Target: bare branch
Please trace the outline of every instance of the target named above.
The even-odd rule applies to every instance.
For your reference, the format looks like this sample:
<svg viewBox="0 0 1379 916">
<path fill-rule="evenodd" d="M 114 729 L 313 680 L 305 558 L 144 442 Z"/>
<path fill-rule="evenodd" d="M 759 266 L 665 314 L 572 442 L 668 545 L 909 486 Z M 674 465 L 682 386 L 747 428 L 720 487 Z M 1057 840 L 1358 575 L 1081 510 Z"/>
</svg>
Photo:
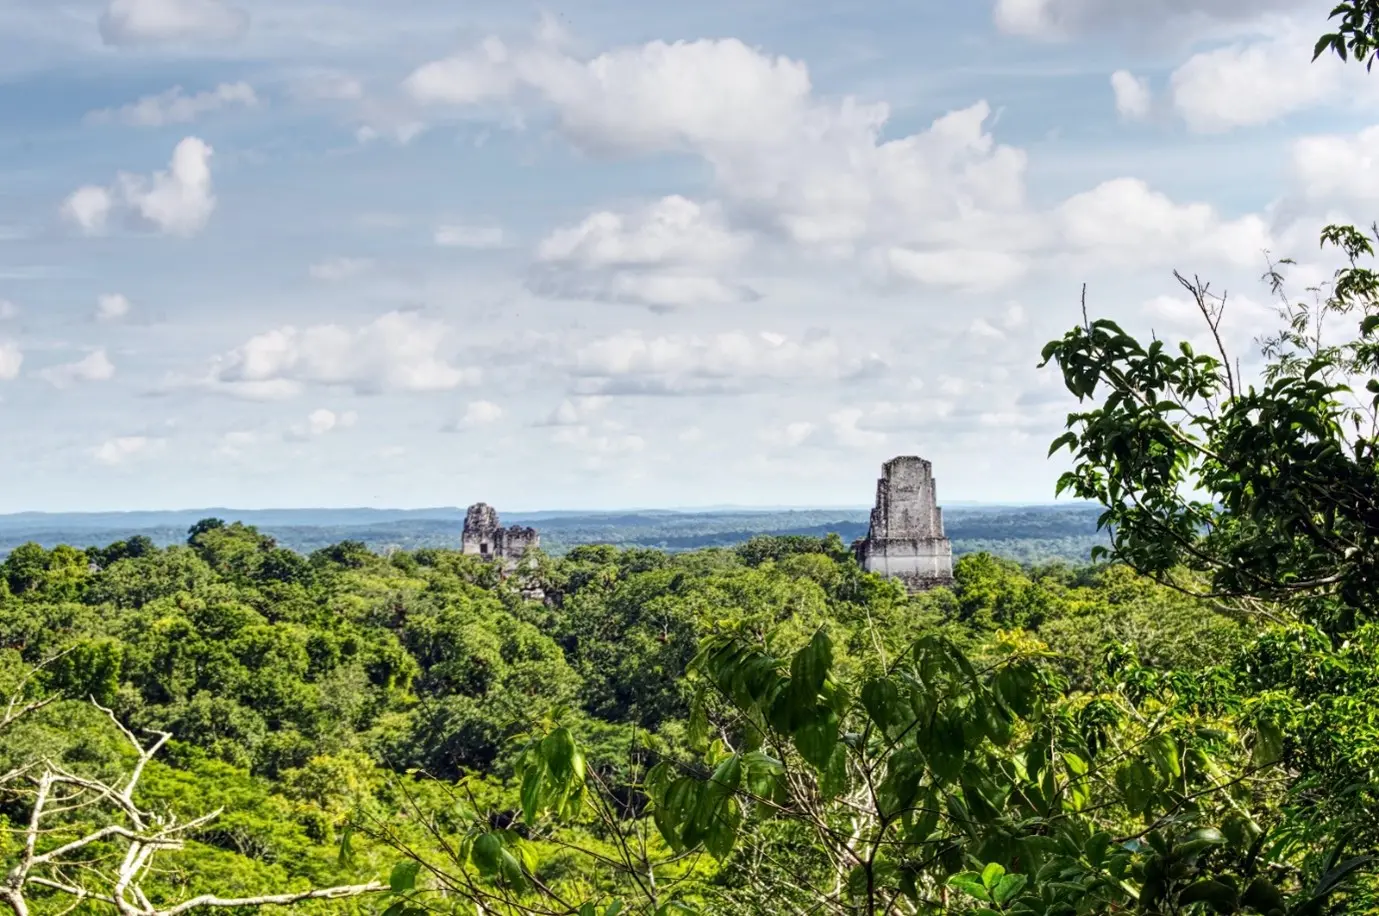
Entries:
<svg viewBox="0 0 1379 916">
<path fill-rule="evenodd" d="M 195 909 L 282 906 L 313 899 L 340 899 L 384 890 L 386 886 L 377 881 L 287 893 L 235 898 L 208 893 L 160 909 L 152 903 L 140 884 L 158 853 L 183 848 L 186 838 L 222 814 L 220 809 L 181 823 L 176 817 L 142 810 L 133 795 L 146 766 L 171 737 L 167 732 L 151 732 L 156 739 L 146 747 L 117 717 L 92 699 L 92 704 L 103 711 L 134 747 L 139 757 L 128 776 L 113 783 L 74 774 L 48 761 L 32 761 L 0 776 L 0 784 L 31 784 L 31 803 L 17 863 L 0 880 L 0 904 L 17 916 L 30 916 L 26 889 L 32 887 L 58 892 L 73 899 L 65 913 L 90 900 L 113 906 L 121 916 L 177 916 Z M 44 826 L 63 812 L 103 804 L 115 820 L 45 849 L 39 847 L 53 841 L 54 830 Z M 116 864 L 72 856 L 96 844 L 115 841 L 126 845 Z M 14 721 L 28 709 L 11 702 L 5 722 Z M 88 875 L 89 879 L 73 880 L 72 874 Z"/>
</svg>

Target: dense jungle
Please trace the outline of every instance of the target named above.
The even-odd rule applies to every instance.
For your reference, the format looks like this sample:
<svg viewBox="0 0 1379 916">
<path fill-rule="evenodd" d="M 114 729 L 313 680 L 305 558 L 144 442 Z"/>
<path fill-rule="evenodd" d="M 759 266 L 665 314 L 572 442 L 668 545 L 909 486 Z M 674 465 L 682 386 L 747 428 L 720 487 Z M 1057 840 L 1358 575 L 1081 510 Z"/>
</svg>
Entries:
<svg viewBox="0 0 1379 916">
<path fill-rule="evenodd" d="M 529 559 L 512 575 L 444 548 L 379 554 L 348 540 L 301 554 L 246 525 L 203 519 L 174 547 L 139 537 L 88 549 L 18 545 L 0 564 L 0 900 L 14 915 L 111 912 L 137 916 L 289 905 L 312 913 L 449 914 L 1103 914 L 1358 914 L 1379 912 L 1379 289 L 1372 234 L 1331 224 L 1320 241 L 1343 265 L 1313 298 L 1286 295 L 1287 261 L 1270 267 L 1281 322 L 1260 330 L 1265 370 L 1251 382 L 1216 332 L 1228 303 L 1199 281 L 1177 278 L 1201 311 L 1208 348 L 1137 338 L 1090 312 L 1041 356 L 1080 404 L 1049 451 L 1072 456 L 1058 491 L 1102 507 L 1091 565 L 1023 564 L 977 552 L 957 561 L 955 585 L 913 596 L 856 566 L 839 536 L 761 536 L 737 546 L 676 552 L 594 545 Z M 1367 67 L 1379 52 L 1379 5 L 1356 0 L 1336 6 L 1315 49 Z"/>
</svg>

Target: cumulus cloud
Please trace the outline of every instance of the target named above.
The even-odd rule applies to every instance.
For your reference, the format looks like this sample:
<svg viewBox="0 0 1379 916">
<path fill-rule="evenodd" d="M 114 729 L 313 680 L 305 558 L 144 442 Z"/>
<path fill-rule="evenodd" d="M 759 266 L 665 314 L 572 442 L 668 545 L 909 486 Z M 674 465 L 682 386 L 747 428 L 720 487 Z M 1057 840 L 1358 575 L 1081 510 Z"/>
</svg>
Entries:
<svg viewBox="0 0 1379 916">
<path fill-rule="evenodd" d="M 1242 266 L 1257 265 L 1262 251 L 1272 247 L 1268 225 L 1257 215 L 1248 215 L 1229 221 L 1206 203 L 1178 204 L 1138 179 L 1122 178 L 1108 181 L 1064 201 L 1058 209 L 1057 218 L 1063 242 L 1070 248 L 1108 264 L 1140 264 L 1190 255 Z"/>
<path fill-rule="evenodd" d="M 117 320 L 127 316 L 131 310 L 132 306 L 127 296 L 117 294 L 104 294 L 99 296 L 97 302 L 96 316 L 99 321 L 110 321 Z"/>
<path fill-rule="evenodd" d="M 63 215 L 87 234 L 99 234 L 105 231 L 110 214 L 117 208 L 122 209 L 135 225 L 169 235 L 190 236 L 204 228 L 216 206 L 211 184 L 210 161 L 213 149 L 198 137 L 186 137 L 174 149 L 168 170 L 156 172 L 149 177 L 120 173 L 113 187 L 84 186 L 68 197 L 63 206 Z"/>
<path fill-rule="evenodd" d="M 308 385 L 339 385 L 363 394 L 443 391 L 479 382 L 479 369 L 456 366 L 442 354 L 448 328 L 413 312 L 392 311 L 357 329 L 331 324 L 306 327 L 285 326 L 255 336 L 241 346 L 215 360 L 208 375 L 195 382 L 221 392 L 253 400 L 289 399 L 303 392 Z"/>
<path fill-rule="evenodd" d="M 1375 92 L 1365 79 L 1363 70 L 1352 70 L 1330 54 L 1312 62 L 1313 33 L 1292 25 L 1285 34 L 1263 41 L 1237 43 L 1196 54 L 1171 74 L 1169 94 L 1174 108 L 1191 130 L 1201 133 L 1218 133 L 1236 128 L 1267 124 L 1293 112 L 1308 109 L 1330 99 L 1373 97 Z"/>
<path fill-rule="evenodd" d="M 473 226 L 453 224 L 439 226 L 434 233 L 434 242 L 437 246 L 476 249 L 489 249 L 501 247 L 505 240 L 505 234 L 500 226 Z"/>
<path fill-rule="evenodd" d="M 308 272 L 313 279 L 329 282 L 337 282 L 357 276 L 372 267 L 373 263 L 370 259 L 341 257 L 310 265 Z"/>
<path fill-rule="evenodd" d="M 115 376 L 115 367 L 108 357 L 104 349 L 96 349 L 81 359 L 73 362 L 47 367 L 38 373 L 39 377 L 60 389 L 69 388 L 81 383 L 107 381 Z"/>
<path fill-rule="evenodd" d="M 1051 210 L 1033 210 L 1026 197 L 1026 153 L 995 141 L 993 111 L 984 100 L 940 116 L 917 132 L 888 138 L 889 106 L 818 95 L 805 64 L 730 40 L 652 42 L 581 59 L 546 41 L 513 46 L 492 37 L 476 47 L 419 67 L 404 86 L 420 104 L 469 106 L 537 100 L 571 144 L 595 157 L 682 153 L 703 159 L 714 176 L 712 204 L 672 196 L 632 211 L 601 211 L 546 238 L 539 247 L 529 288 L 545 296 L 637 303 L 659 309 L 697 303 L 733 303 L 749 296 L 750 287 L 733 279 L 735 260 L 764 235 L 822 258 L 856 258 L 875 279 L 986 293 L 1021 280 L 1036 263 L 1055 263 L 1069 245 L 1085 261 L 1101 258 L 1118 267 L 1157 263 L 1165 245 L 1187 242 L 1192 251 L 1230 259 L 1256 258 L 1268 231 L 1257 216 L 1229 220 L 1195 204 L 1178 204 L 1129 177 L 1106 183 Z M 1049 1 L 1004 4 L 1005 15 L 1076 31 L 1114 25 L 1125 4 Z M 1255 16 L 1259 5 L 1161 0 L 1147 4 L 1155 21 L 1202 15 L 1222 21 Z M 1126 70 L 1110 79 L 1123 117 L 1146 117 L 1153 105 L 1147 84 Z M 1109 243 L 1088 230 L 1093 224 L 1109 227 Z M 1189 97 L 1180 78 L 1177 99 L 1184 105 Z M 1137 256 L 1136 243 L 1157 243 Z"/>
<path fill-rule="evenodd" d="M 124 436 L 110 439 L 90 451 L 95 461 L 108 466 L 117 466 L 137 458 L 151 455 L 162 450 L 165 440 L 143 436 Z"/>
<path fill-rule="evenodd" d="M 199 41 L 224 41 L 240 38 L 249 28 L 249 14 L 243 10 L 217 0 L 111 0 L 98 22 L 99 32 L 105 44 L 113 46 L 132 46 Z"/>
<path fill-rule="evenodd" d="M 981 291 L 1003 287 L 1023 276 L 1028 268 L 1028 259 L 1021 254 L 993 250 L 967 249 L 912 250 L 907 248 L 893 247 L 884 253 L 884 266 L 891 275 L 923 284 Z"/>
<path fill-rule="evenodd" d="M 1136 76 L 1127 70 L 1117 70 L 1109 78 L 1114 95 L 1117 113 L 1124 121 L 1143 120 L 1150 112 L 1152 96 L 1147 80 Z"/>
<path fill-rule="evenodd" d="M 490 401 L 478 400 L 468 404 L 464 414 L 460 421 L 461 426 L 470 427 L 492 424 L 502 418 L 505 412 L 500 406 Z"/>
<path fill-rule="evenodd" d="M 159 94 L 146 96 L 125 106 L 94 111 L 87 115 L 87 120 L 94 123 L 115 122 L 133 126 L 157 127 L 194 121 L 201 115 L 232 106 L 256 107 L 260 101 L 252 86 L 243 81 L 234 83 L 223 83 L 210 90 L 188 95 L 180 85 Z"/>
<path fill-rule="evenodd" d="M 0 381 L 8 381 L 17 378 L 24 361 L 24 355 L 18 344 L 12 341 L 6 341 L 0 340 Z"/>
<path fill-rule="evenodd" d="M 353 411 L 336 412 L 325 408 L 319 408 L 308 415 L 304 422 L 293 425 L 288 434 L 289 439 L 306 440 L 322 436 L 334 430 L 350 428 L 357 422 L 357 414 Z"/>
<path fill-rule="evenodd" d="M 985 101 L 943 116 L 918 133 L 887 140 L 881 138 L 891 114 L 887 105 L 817 97 L 804 63 L 766 54 L 735 39 L 667 43 L 656 41 L 581 60 L 544 44 L 512 48 L 492 37 L 476 48 L 418 68 L 404 84 L 414 99 L 427 104 L 469 105 L 514 97 L 519 91 L 530 92 L 550 106 L 565 137 L 588 154 L 610 156 L 676 152 L 698 155 L 711 166 L 724 202 L 737 214 L 803 244 L 843 251 L 879 236 L 893 243 L 946 242 L 948 248 L 991 233 L 1001 215 L 1023 204 L 1024 152 L 996 144 L 984 126 L 992 114 Z M 990 226 L 977 226 L 969 217 L 991 213 Z"/>
<path fill-rule="evenodd" d="M 659 309 L 740 302 L 757 297 L 752 289 L 714 275 L 731 268 L 751 247 L 750 237 L 727 229 L 717 205 L 702 205 L 679 196 L 669 196 L 629 215 L 603 211 L 592 214 L 576 226 L 555 231 L 540 243 L 536 254 L 541 267 L 531 283 L 536 291 L 559 298 L 574 298 L 633 303 Z"/>
<path fill-rule="evenodd" d="M 105 231 L 110 213 L 114 205 L 114 200 L 110 191 L 106 188 L 95 186 L 83 186 L 72 193 L 64 202 L 62 208 L 63 217 L 77 226 L 84 234 L 97 235 Z"/>
<path fill-rule="evenodd" d="M 879 447 L 887 442 L 887 435 L 882 432 L 862 428 L 858 423 L 865 417 L 865 411 L 860 408 L 845 408 L 829 414 L 828 420 L 834 437 L 838 444 L 848 448 L 869 449 Z"/>
<path fill-rule="evenodd" d="M 1327 135 L 1304 137 L 1295 142 L 1292 149 L 1293 169 L 1304 195 L 1311 200 L 1344 202 L 1357 200 L 1370 201 L 1379 200 L 1379 124 L 1352 135 Z"/>
</svg>

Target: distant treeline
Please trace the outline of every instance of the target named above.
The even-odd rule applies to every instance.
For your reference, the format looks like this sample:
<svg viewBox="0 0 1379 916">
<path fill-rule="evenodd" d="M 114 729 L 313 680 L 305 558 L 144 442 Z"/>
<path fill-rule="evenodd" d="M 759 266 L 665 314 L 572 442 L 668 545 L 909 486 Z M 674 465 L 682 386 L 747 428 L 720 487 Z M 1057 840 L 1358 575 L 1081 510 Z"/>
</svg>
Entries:
<svg viewBox="0 0 1379 916">
<path fill-rule="evenodd" d="M 558 556 L 577 546 L 591 544 L 654 548 L 670 552 L 734 546 L 758 534 L 822 536 L 837 532 L 847 544 L 867 533 L 866 511 L 796 510 L 790 511 L 673 513 L 571 514 L 512 514 L 503 520 L 538 525 L 545 551 Z M 959 507 L 946 510 L 946 527 L 957 554 L 986 551 L 1025 563 L 1057 559 L 1085 562 L 1092 546 L 1105 541 L 1096 531 L 1096 508 L 1081 506 Z M 463 519 L 427 517 L 396 518 L 372 524 L 354 523 L 370 517 L 368 509 L 353 513 L 321 513 L 321 517 L 344 514 L 349 524 L 264 524 L 262 530 L 283 546 L 304 554 L 344 541 L 361 542 L 376 551 L 458 547 Z M 173 524 L 172 512 L 85 517 L 11 516 L 0 521 L 0 557 L 22 543 L 36 543 L 50 548 L 62 543 L 84 548 L 143 535 L 161 547 L 184 542 L 187 527 Z M 136 527 L 93 528 L 88 518 L 107 524 L 123 517 L 136 522 L 158 521 L 162 524 Z M 308 513 L 283 511 L 283 519 L 307 517 Z"/>
</svg>

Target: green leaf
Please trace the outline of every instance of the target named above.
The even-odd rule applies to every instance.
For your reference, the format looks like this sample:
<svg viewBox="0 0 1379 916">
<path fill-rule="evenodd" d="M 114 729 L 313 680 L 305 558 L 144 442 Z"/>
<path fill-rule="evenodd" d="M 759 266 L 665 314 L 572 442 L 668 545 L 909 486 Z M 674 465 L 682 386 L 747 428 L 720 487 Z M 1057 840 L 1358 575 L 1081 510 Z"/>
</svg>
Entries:
<svg viewBox="0 0 1379 916">
<path fill-rule="evenodd" d="M 839 742 L 834 748 L 827 766 L 822 772 L 820 780 L 820 793 L 827 799 L 833 799 L 844 793 L 848 787 L 848 755 L 846 746 Z"/>
<path fill-rule="evenodd" d="M 394 893 L 400 894 L 413 890 L 422 864 L 418 861 L 409 859 L 398 863 L 394 866 L 390 874 L 389 881 L 390 890 Z"/>
<path fill-rule="evenodd" d="M 794 732 L 794 743 L 801 756 L 814 768 L 821 771 L 827 768 L 838 741 L 838 717 L 832 709 L 820 706 L 810 720 Z"/>
<path fill-rule="evenodd" d="M 985 901 L 990 899 L 987 888 L 983 883 L 981 874 L 973 872 L 964 872 L 950 877 L 946 883 L 977 899 Z"/>
<path fill-rule="evenodd" d="M 531 764 L 523 775 L 520 792 L 520 797 L 524 818 L 529 825 L 536 820 L 540 807 L 542 781 L 544 767 Z"/>
<path fill-rule="evenodd" d="M 502 867 L 502 855 L 505 851 L 500 837 L 493 833 L 485 833 L 475 840 L 471 849 L 470 858 L 472 863 L 484 877 L 497 875 Z"/>
<path fill-rule="evenodd" d="M 981 880 L 984 887 L 990 891 L 1005 874 L 1005 870 L 1003 866 L 998 863 L 989 863 L 983 870 L 981 874 Z"/>
<path fill-rule="evenodd" d="M 1186 887 L 1178 896 L 1179 906 L 1195 903 L 1204 903 L 1221 913 L 1232 913 L 1238 904 L 1238 894 L 1234 887 L 1214 879 L 1202 879 Z"/>
<path fill-rule="evenodd" d="M 826 633 L 821 629 L 816 632 L 808 645 L 798 651 L 794 656 L 791 663 L 791 679 L 800 685 L 801 696 L 812 696 L 817 694 L 822 688 L 832 663 L 832 645 Z"/>
<path fill-rule="evenodd" d="M 992 898 L 995 903 L 1003 906 L 1020 893 L 1026 885 L 1028 879 L 1026 875 L 1020 874 L 1007 874 L 1000 878 L 992 890 Z"/>
<path fill-rule="evenodd" d="M 1175 847 L 1174 852 L 1182 856 L 1190 856 L 1210 847 L 1224 844 L 1226 840 L 1225 836 L 1216 828 L 1201 828 L 1191 832 Z"/>
<path fill-rule="evenodd" d="M 619 899 L 614 899 L 608 906 L 605 911 L 604 916 L 616 916 L 623 910 L 623 902 Z"/>
</svg>

